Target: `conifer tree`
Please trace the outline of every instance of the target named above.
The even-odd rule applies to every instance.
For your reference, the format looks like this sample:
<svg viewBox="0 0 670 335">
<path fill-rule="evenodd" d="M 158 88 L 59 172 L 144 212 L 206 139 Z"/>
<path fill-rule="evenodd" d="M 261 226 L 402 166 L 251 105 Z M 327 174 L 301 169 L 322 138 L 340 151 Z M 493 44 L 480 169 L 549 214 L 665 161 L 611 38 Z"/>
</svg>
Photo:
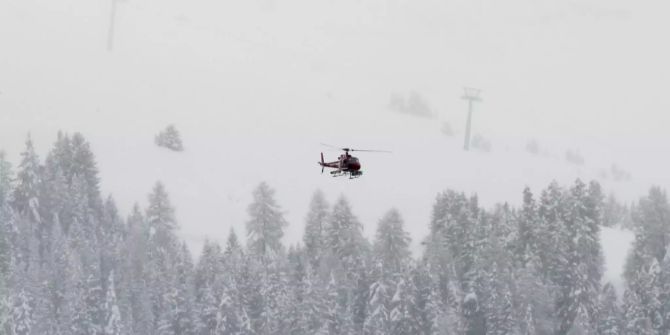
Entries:
<svg viewBox="0 0 670 335">
<path fill-rule="evenodd" d="M 326 242 L 328 247 L 338 260 L 340 264 L 348 274 L 353 275 L 355 270 L 362 266 L 363 258 L 367 250 L 367 243 L 362 234 L 362 225 L 354 215 L 348 202 L 344 197 L 340 197 L 334 206 L 328 221 L 326 232 Z M 349 276 L 350 280 L 354 280 L 353 276 Z"/>
<path fill-rule="evenodd" d="M 247 334 L 251 331 L 245 323 L 245 319 L 247 318 L 245 309 L 237 298 L 236 286 L 234 281 L 230 280 L 224 287 L 216 317 L 216 322 L 214 335 L 226 335 Z"/>
<path fill-rule="evenodd" d="M 127 329 L 132 330 L 131 333 L 136 334 L 150 334 L 153 326 L 153 314 L 151 306 L 150 291 L 149 287 L 150 283 L 150 270 L 148 261 L 149 243 L 149 227 L 139 207 L 136 203 L 132 208 L 131 213 L 127 219 L 127 226 L 128 234 L 124 242 L 122 257 L 124 270 L 121 277 L 125 280 L 122 286 L 126 289 L 121 292 L 119 299 L 122 312 L 128 325 Z"/>
<path fill-rule="evenodd" d="M 644 256 L 652 256 L 660 263 L 663 259 L 667 251 L 667 245 L 670 240 L 670 205 L 668 202 L 666 193 L 656 186 L 650 189 L 648 195 L 640 200 L 633 214 L 633 221 L 636 237 L 630 254 L 626 264 L 625 276 L 630 282 L 630 277 L 640 270 L 645 264 L 641 261 Z"/>
<path fill-rule="evenodd" d="M 107 281 L 107 289 L 105 295 L 105 299 L 103 307 L 103 330 L 102 334 L 107 335 L 120 335 L 124 334 L 121 317 L 121 315 L 116 296 L 116 288 L 114 280 L 114 273 L 112 270 Z"/>
<path fill-rule="evenodd" d="M 194 333 L 193 310 L 193 303 L 190 289 L 191 283 L 190 275 L 193 271 L 193 266 L 190 254 L 184 244 L 177 251 L 174 267 L 174 276 L 168 290 L 163 296 L 163 301 L 164 305 L 158 316 L 158 328 L 159 334 L 178 334 L 189 335 Z"/>
<path fill-rule="evenodd" d="M 651 320 L 644 314 L 643 307 L 637 294 L 631 290 L 626 290 L 624 294 L 623 305 L 623 311 L 624 315 L 623 319 L 624 325 L 623 329 L 625 334 L 638 335 L 650 335 L 654 334 L 651 324 Z"/>
<path fill-rule="evenodd" d="M 377 262 L 374 272 L 376 272 L 376 281 L 372 283 L 369 292 L 368 304 L 369 314 L 364 325 L 365 334 L 390 334 L 392 330 L 390 316 L 390 303 L 393 293 L 392 283 L 389 277 L 383 274 L 384 270 L 381 262 Z"/>
<path fill-rule="evenodd" d="M 659 297 L 661 304 L 661 316 L 663 325 L 660 330 L 661 333 L 670 333 L 670 253 L 666 253 L 660 268 L 660 282 Z"/>
<path fill-rule="evenodd" d="M 169 125 L 155 137 L 155 141 L 156 145 L 167 148 L 174 151 L 182 151 L 184 150 L 182 141 L 180 135 L 178 131 L 174 125 Z"/>
<path fill-rule="evenodd" d="M 404 230 L 403 226 L 404 222 L 399 212 L 395 209 L 390 209 L 378 223 L 374 247 L 375 258 L 382 263 L 384 272 L 393 275 L 397 275 L 403 272 L 410 262 L 411 256 L 409 246 L 411 240 L 408 233 Z"/>
<path fill-rule="evenodd" d="M 30 134 L 25 143 L 25 149 L 21 154 L 21 161 L 18 167 L 16 185 L 13 196 L 13 207 L 19 214 L 29 217 L 32 222 L 38 223 L 41 219 L 38 210 L 38 202 L 40 185 L 42 177 L 41 172 L 41 167 L 39 158 L 35 151 Z"/>
<path fill-rule="evenodd" d="M 305 247 L 305 253 L 310 258 L 311 266 L 314 270 L 318 270 L 324 249 L 325 245 L 324 236 L 329 206 L 322 191 L 317 190 L 314 194 L 310 203 L 310 208 L 306 220 L 305 231 L 303 236 L 303 240 Z"/>
<path fill-rule="evenodd" d="M 505 274 L 498 264 L 494 264 L 492 268 L 487 281 L 488 285 L 487 289 L 489 290 L 485 308 L 487 316 L 486 315 L 487 323 L 486 321 L 487 334 L 513 334 L 518 332 L 517 325 L 517 320 L 515 319 L 513 301 L 511 294 L 512 294 L 508 278 L 505 278 Z"/>
<path fill-rule="evenodd" d="M 621 324 L 621 316 L 619 306 L 618 306 L 616 293 L 611 283 L 608 283 L 603 286 L 600 298 L 599 317 L 598 326 L 597 330 L 599 335 L 617 335 L 622 333 Z"/>
<path fill-rule="evenodd" d="M 542 191 L 538 212 L 539 219 L 538 224 L 538 234 L 536 239 L 539 259 L 542 265 L 542 272 L 545 277 L 553 282 L 557 282 L 562 272 L 561 264 L 565 264 L 565 251 L 564 244 L 567 238 L 566 226 L 564 220 L 567 211 L 565 203 L 565 192 L 556 182 L 552 182 L 546 189 Z"/>
<path fill-rule="evenodd" d="M 570 192 L 568 212 L 565 219 L 567 238 L 564 245 L 564 250 L 566 254 L 565 264 L 562 265 L 563 270 L 558 283 L 561 290 L 558 306 L 559 317 L 561 322 L 559 326 L 562 331 L 566 331 L 572 327 L 575 321 L 579 317 L 582 324 L 577 326 L 586 331 L 594 330 L 596 325 L 597 303 L 600 290 L 600 282 L 602 275 L 603 261 L 600 247 L 599 234 L 600 197 L 597 184 L 592 184 L 588 190 L 583 182 L 577 180 Z"/>
<path fill-rule="evenodd" d="M 195 290 L 195 303 L 197 307 L 196 328 L 198 334 L 211 334 L 216 327 L 216 321 L 217 313 L 221 304 L 219 300 L 223 293 L 221 284 L 223 280 L 223 271 L 221 259 L 221 250 L 218 244 L 214 242 L 205 241 L 199 262 L 197 266 L 194 280 Z"/>
<path fill-rule="evenodd" d="M 517 239 L 514 252 L 516 260 L 521 266 L 525 266 L 531 256 L 537 252 L 536 247 L 536 241 L 537 237 L 536 226 L 538 222 L 537 211 L 537 206 L 532 193 L 528 187 L 526 187 L 523 192 L 523 203 L 517 219 Z"/>
<path fill-rule="evenodd" d="M 525 307 L 523 316 L 521 320 L 521 330 L 520 335 L 533 335 L 537 333 L 532 305 L 526 305 Z"/>
<path fill-rule="evenodd" d="M 99 215 L 102 208 L 102 199 L 100 195 L 99 184 L 99 179 L 97 165 L 95 158 L 91 150 L 88 141 L 79 133 L 75 133 L 72 137 L 71 143 L 72 159 L 70 177 L 79 176 L 82 180 L 83 187 L 86 192 L 89 207 Z"/>
<path fill-rule="evenodd" d="M 248 208 L 248 213 L 251 219 L 246 223 L 248 238 L 247 247 L 254 256 L 259 257 L 269 257 L 277 254 L 282 251 L 282 246 L 281 239 L 283 236 L 283 230 L 287 223 L 284 218 L 281 210 L 274 197 L 275 191 L 267 185 L 264 181 L 254 190 L 253 195 L 254 200 Z"/>
<path fill-rule="evenodd" d="M 149 204 L 145 216 L 149 231 L 148 248 L 148 265 L 149 283 L 148 287 L 154 319 L 154 324 L 152 329 L 169 334 L 170 328 L 168 316 L 171 308 L 176 304 L 176 299 L 174 286 L 176 274 L 174 268 L 177 261 L 178 246 L 175 231 L 178 226 L 174 214 L 174 209 L 171 205 L 163 184 L 158 182 L 149 196 Z"/>
<path fill-rule="evenodd" d="M 21 287 L 14 295 L 12 302 L 12 316 L 10 330 L 12 335 L 30 335 L 34 324 L 33 315 L 33 298 L 29 292 L 25 289 Z"/>
<path fill-rule="evenodd" d="M 413 304 L 414 302 L 411 298 L 411 292 L 405 278 L 401 278 L 397 280 L 394 290 L 395 291 L 390 302 L 390 309 L 391 334 L 408 334 L 413 328 L 411 312 L 414 310 Z"/>
<path fill-rule="evenodd" d="M 14 233 L 13 213 L 9 203 L 9 198 L 11 190 L 11 164 L 5 160 L 4 152 L 0 151 L 0 334 L 8 334 L 11 308 L 10 293 L 10 286 L 11 266 L 13 258 L 12 245 L 12 237 Z"/>
</svg>

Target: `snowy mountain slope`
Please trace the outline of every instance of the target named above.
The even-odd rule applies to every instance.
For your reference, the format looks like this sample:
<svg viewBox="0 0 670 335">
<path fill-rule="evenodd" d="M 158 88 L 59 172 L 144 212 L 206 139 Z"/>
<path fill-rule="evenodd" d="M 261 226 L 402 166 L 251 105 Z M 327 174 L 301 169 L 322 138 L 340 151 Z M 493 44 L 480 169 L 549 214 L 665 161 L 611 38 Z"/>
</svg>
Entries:
<svg viewBox="0 0 670 335">
<path fill-rule="evenodd" d="M 427 232 L 431 206 L 436 193 L 448 188 L 478 194 L 484 207 L 503 201 L 518 203 L 525 184 L 537 193 L 554 179 L 565 185 L 577 178 L 602 180 L 605 190 L 615 192 L 623 201 L 634 201 L 654 184 L 670 188 L 669 161 L 658 158 L 670 149 L 659 133 L 667 112 L 648 123 L 636 115 L 653 108 L 632 108 L 631 101 L 656 102 L 653 94 L 665 94 L 662 89 L 645 90 L 643 99 L 625 96 L 629 83 L 646 82 L 645 73 L 633 65 L 618 75 L 629 80 L 611 80 L 611 67 L 629 55 L 619 50 L 638 37 L 626 31 L 627 25 L 617 26 L 612 39 L 598 40 L 610 47 L 594 51 L 590 38 L 601 35 L 581 16 L 560 5 L 533 5 L 520 15 L 506 5 L 484 14 L 466 2 L 410 2 L 250 1 L 238 5 L 202 0 L 184 8 L 182 1 L 119 1 L 115 49 L 111 54 L 105 50 L 109 1 L 66 0 L 57 3 L 43 0 L 2 4 L 0 38 L 7 43 L 0 58 L 0 143 L 16 161 L 26 132 L 31 131 L 42 154 L 47 151 L 58 130 L 82 132 L 90 140 L 100 166 L 103 191 L 112 193 L 126 214 L 135 201 L 143 203 L 155 180 L 163 180 L 177 209 L 182 235 L 196 251 L 205 238 L 223 240 L 232 225 L 242 234 L 252 188 L 264 179 L 273 187 L 290 223 L 285 242 L 298 243 L 310 196 L 317 187 L 325 191 L 332 203 L 340 194 L 347 196 L 371 237 L 377 221 L 390 206 L 399 208 L 412 235 L 415 251 Z M 361 154 L 364 177 L 351 181 L 321 175 L 317 164 L 322 142 L 345 146 L 393 150 L 393 155 Z M 493 141 L 492 153 L 461 151 L 465 105 L 459 98 L 461 86 L 467 82 L 483 85 L 485 102 L 475 107 L 474 131 Z M 386 108 L 391 93 L 422 92 L 440 118 L 436 120 L 393 114 Z M 175 123 L 183 135 L 186 152 L 176 154 L 154 146 L 153 136 L 168 123 Z M 632 173 L 632 181 L 616 182 L 601 176 L 613 163 Z M 565 150 L 578 150 L 587 160 L 582 167 L 565 162 Z M 523 150 L 529 137 L 537 139 L 542 153 L 534 157 Z M 458 133 L 452 139 L 439 134 L 440 121 L 449 121 Z M 565 19 L 582 38 L 564 34 Z M 598 20 L 601 29 L 612 28 L 612 17 Z M 511 41 L 506 45 L 488 31 L 498 31 Z M 546 22 L 535 22 L 535 17 L 554 17 Z M 610 235 L 603 233 L 603 244 L 609 245 Z M 481 29 L 481 22 L 500 29 Z M 23 38 L 12 38 L 17 26 Z M 325 151 L 328 160 L 340 153 Z"/>
</svg>

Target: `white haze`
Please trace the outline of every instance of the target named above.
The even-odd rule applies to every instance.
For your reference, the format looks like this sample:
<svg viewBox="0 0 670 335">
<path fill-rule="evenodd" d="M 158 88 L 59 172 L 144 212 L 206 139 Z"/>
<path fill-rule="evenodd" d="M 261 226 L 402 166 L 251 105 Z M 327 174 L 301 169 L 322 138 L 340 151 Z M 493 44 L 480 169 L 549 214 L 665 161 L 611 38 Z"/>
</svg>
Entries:
<svg viewBox="0 0 670 335">
<path fill-rule="evenodd" d="M 50 148 L 58 130 L 82 132 L 91 142 L 101 171 L 103 192 L 112 193 L 125 213 L 136 200 L 142 204 L 156 179 L 164 180 L 177 209 L 182 234 L 196 249 L 205 238 L 224 240 L 230 225 L 242 232 L 252 188 L 264 179 L 274 188 L 290 222 L 285 242 L 298 243 L 311 193 L 320 187 L 332 201 L 341 194 L 348 196 L 369 237 L 382 214 L 393 205 L 400 210 L 413 237 L 415 251 L 426 234 L 434 194 L 447 188 L 479 194 L 484 206 L 506 201 L 518 204 L 525 184 L 537 192 L 554 178 L 565 184 L 577 178 L 597 179 L 624 201 L 634 201 L 653 185 L 670 186 L 669 102 L 666 91 L 670 84 L 668 3 L 657 1 L 511 1 L 291 0 L 224 1 L 128 0 L 118 2 L 113 52 L 106 49 L 111 0 L 0 0 L 0 147 L 16 163 L 26 135 L 30 131 L 42 155 Z M 361 155 L 365 176 L 352 181 L 321 175 L 316 163 L 322 142 L 353 147 L 394 150 L 392 155 Z M 463 85 L 483 88 L 484 102 L 475 106 L 473 130 L 493 142 L 492 153 L 461 152 L 466 105 L 460 98 Z M 406 94 L 417 91 L 439 116 L 432 120 L 393 113 L 388 107 L 392 93 Z M 178 155 L 153 146 L 153 135 L 170 122 L 182 132 L 186 151 Z M 602 174 L 615 165 L 631 173 L 632 180 L 616 182 Z M 581 167 L 565 162 L 565 151 L 577 149 L 586 160 Z M 529 139 L 538 141 L 541 153 L 535 157 L 524 150 Z M 448 121 L 457 134 L 450 138 L 439 133 L 443 122 Z"/>
</svg>

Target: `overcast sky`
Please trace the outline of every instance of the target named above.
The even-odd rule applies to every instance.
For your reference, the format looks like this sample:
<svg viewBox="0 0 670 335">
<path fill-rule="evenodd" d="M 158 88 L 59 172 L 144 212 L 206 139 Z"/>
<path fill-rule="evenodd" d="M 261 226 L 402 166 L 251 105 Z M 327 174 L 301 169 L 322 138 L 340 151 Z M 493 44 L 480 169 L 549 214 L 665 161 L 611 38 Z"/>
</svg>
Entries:
<svg viewBox="0 0 670 335">
<path fill-rule="evenodd" d="M 165 178 L 187 235 L 202 239 L 219 216 L 217 205 L 226 201 L 234 223 L 224 223 L 212 232 L 220 235 L 231 225 L 241 228 L 252 187 L 262 180 L 269 180 L 295 225 L 289 236 L 298 236 L 312 190 L 320 187 L 328 192 L 332 202 L 339 193 L 350 197 L 369 232 L 387 207 L 398 206 L 405 215 L 417 240 L 425 233 L 431 202 L 436 192 L 448 188 L 483 194 L 485 206 L 499 201 L 518 201 L 524 185 L 540 187 L 554 179 L 597 178 L 614 163 L 634 176 L 628 183 L 606 183 L 607 189 L 619 192 L 624 199 L 635 199 L 653 184 L 669 187 L 670 103 L 667 93 L 670 82 L 670 25 L 667 1 L 431 0 L 242 0 L 119 0 L 117 4 L 113 51 L 106 50 L 112 0 L 0 0 L 0 146 L 15 163 L 27 133 L 31 132 L 42 154 L 48 150 L 58 129 L 81 132 L 90 139 L 101 167 L 103 191 L 115 194 L 123 209 L 144 199 L 155 179 Z M 365 179 L 352 183 L 319 175 L 316 165 L 320 142 L 394 150 L 391 156 L 364 158 Z M 474 132 L 492 141 L 493 153 L 467 157 L 460 151 L 466 106 L 460 98 L 463 85 L 482 88 L 484 101 L 475 107 Z M 151 144 L 153 134 L 170 122 L 183 131 L 187 151 L 180 158 L 159 156 Z M 397 115 L 387 107 L 393 94 L 404 96 L 417 91 L 437 117 L 431 120 Z M 565 150 L 578 150 L 587 158 L 584 167 L 566 165 L 563 158 Z M 525 141 L 536 138 L 542 149 L 539 163 L 523 154 Z M 442 148 L 439 123 L 448 122 L 457 134 Z M 205 177 L 228 173 L 219 186 Z"/>
</svg>

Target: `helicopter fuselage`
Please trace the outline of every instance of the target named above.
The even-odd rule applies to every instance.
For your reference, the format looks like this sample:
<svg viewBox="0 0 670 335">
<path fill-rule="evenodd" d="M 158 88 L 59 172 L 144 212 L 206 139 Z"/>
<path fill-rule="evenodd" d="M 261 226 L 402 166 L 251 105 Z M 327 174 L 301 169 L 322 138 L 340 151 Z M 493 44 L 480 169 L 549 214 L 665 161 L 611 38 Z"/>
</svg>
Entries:
<svg viewBox="0 0 670 335">
<path fill-rule="evenodd" d="M 329 162 L 325 162 L 323 158 L 323 154 L 321 154 L 321 162 L 317 163 L 322 166 L 322 171 L 324 167 L 325 168 L 329 168 L 336 169 L 330 172 L 333 176 L 337 176 L 349 174 L 351 178 L 352 177 L 357 177 L 362 175 L 360 160 L 357 158 L 346 153 L 339 156 L 337 161 Z"/>
</svg>

